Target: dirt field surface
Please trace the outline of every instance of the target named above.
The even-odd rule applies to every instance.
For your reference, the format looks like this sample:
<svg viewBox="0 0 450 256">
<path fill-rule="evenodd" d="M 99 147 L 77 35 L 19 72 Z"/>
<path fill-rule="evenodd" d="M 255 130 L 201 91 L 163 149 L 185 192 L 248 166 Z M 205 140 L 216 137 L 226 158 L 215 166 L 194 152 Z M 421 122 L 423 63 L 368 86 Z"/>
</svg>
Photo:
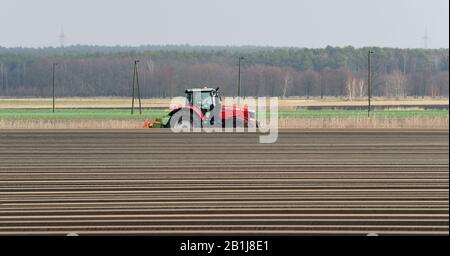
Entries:
<svg viewBox="0 0 450 256">
<path fill-rule="evenodd" d="M 0 234 L 106 234 L 359 234 L 376 233 L 380 235 L 403 234 L 449 234 L 449 133 L 445 130 L 281 130 L 276 144 L 259 144 L 257 133 L 191 133 L 175 134 L 165 129 L 133 130 L 0 130 Z"/>
</svg>

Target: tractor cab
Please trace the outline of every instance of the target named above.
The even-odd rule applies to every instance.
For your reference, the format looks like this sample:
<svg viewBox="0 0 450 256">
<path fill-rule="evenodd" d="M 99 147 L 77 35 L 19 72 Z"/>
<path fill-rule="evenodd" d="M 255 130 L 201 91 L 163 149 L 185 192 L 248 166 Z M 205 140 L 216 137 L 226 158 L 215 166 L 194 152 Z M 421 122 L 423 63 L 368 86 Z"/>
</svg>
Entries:
<svg viewBox="0 0 450 256">
<path fill-rule="evenodd" d="M 220 96 L 218 92 L 219 88 L 216 89 L 204 87 L 205 88 L 199 88 L 189 89 L 185 90 L 186 95 L 186 99 L 185 104 L 187 106 L 195 107 L 201 111 L 205 118 L 213 124 L 213 117 L 209 120 L 212 115 L 213 110 L 220 110 Z"/>
</svg>

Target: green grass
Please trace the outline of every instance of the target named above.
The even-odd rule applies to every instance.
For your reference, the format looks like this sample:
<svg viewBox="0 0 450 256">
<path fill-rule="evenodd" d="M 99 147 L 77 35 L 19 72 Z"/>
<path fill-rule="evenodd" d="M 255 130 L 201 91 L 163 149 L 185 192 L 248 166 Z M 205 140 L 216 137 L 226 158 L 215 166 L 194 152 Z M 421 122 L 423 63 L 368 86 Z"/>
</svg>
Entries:
<svg viewBox="0 0 450 256">
<path fill-rule="evenodd" d="M 57 109 L 53 114 L 51 109 L 0 109 L 0 120 L 88 120 L 146 120 L 159 117 L 166 115 L 170 111 L 161 109 L 144 109 L 141 116 L 139 112 L 136 108 L 134 115 L 130 115 L 130 110 L 126 109 Z M 363 110 L 282 110 L 278 112 L 280 118 L 338 118 L 363 117 L 367 117 L 367 111 Z M 395 118 L 404 117 L 420 117 L 424 116 L 429 117 L 448 117 L 448 110 L 378 110 L 372 112 L 372 116 L 379 117 L 391 117 Z"/>
<path fill-rule="evenodd" d="M 279 117 L 284 118 L 338 118 L 361 117 L 367 117 L 367 110 L 280 110 L 279 113 Z M 448 116 L 448 110 L 377 110 L 371 112 L 371 116 L 378 117 L 414 117 L 418 116 L 437 117 L 444 117 Z"/>
<path fill-rule="evenodd" d="M 120 109 L 57 109 L 53 114 L 51 109 L 4 109 L 0 109 L 0 119 L 7 120 L 146 120 L 146 119 L 159 117 L 164 115 L 169 112 L 167 110 L 151 109 L 152 110 L 145 109 L 142 111 L 142 115 L 139 115 L 139 111 L 137 108 L 134 112 L 134 116 L 130 114 L 130 110 Z"/>
</svg>

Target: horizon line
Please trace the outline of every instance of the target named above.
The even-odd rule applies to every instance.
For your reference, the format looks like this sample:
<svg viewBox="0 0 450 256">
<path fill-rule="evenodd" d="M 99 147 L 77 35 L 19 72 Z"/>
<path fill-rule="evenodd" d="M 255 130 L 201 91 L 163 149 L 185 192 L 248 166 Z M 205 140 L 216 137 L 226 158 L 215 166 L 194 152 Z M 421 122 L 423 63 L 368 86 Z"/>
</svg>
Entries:
<svg viewBox="0 0 450 256">
<path fill-rule="evenodd" d="M 381 46 L 362 46 L 356 47 L 352 45 L 342 46 L 337 46 L 329 45 L 322 47 L 313 47 L 291 46 L 282 46 L 260 45 L 213 45 L 191 44 L 185 43 L 187 44 L 152 44 L 130 45 L 122 45 L 118 44 L 114 45 L 88 44 L 74 44 L 62 46 L 4 46 L 0 44 L 0 48 L 7 49 L 33 49 L 37 50 L 44 49 L 60 49 L 76 47 L 93 47 L 116 48 L 131 48 L 154 47 L 184 47 L 199 48 L 203 47 L 220 48 L 262 48 L 285 49 L 325 49 L 329 47 L 334 48 L 351 48 L 356 49 L 377 48 L 381 48 L 409 50 L 417 49 L 426 50 L 436 50 L 449 49 L 449 47 L 430 48 L 418 47 L 403 47 Z"/>
</svg>

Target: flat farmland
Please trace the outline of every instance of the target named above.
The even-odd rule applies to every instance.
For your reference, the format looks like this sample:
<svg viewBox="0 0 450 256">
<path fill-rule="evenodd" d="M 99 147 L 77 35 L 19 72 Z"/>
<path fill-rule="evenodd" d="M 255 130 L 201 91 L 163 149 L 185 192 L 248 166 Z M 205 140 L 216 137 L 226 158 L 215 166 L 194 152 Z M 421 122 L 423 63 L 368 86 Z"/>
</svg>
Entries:
<svg viewBox="0 0 450 256">
<path fill-rule="evenodd" d="M 79 108 L 84 109 L 96 108 L 105 109 L 127 109 L 131 107 L 131 98 L 127 97 L 66 97 L 62 98 L 56 97 L 56 108 L 63 109 L 75 109 Z M 351 101 L 347 99 L 332 97 L 322 99 L 313 97 L 309 99 L 293 98 L 279 99 L 279 109 L 293 109 L 305 107 L 318 107 L 367 106 L 367 98 L 359 98 Z M 449 98 L 416 98 L 391 99 L 372 97 L 372 106 L 393 106 L 416 107 L 429 107 L 433 106 L 441 108 L 446 106 L 448 110 Z M 52 98 L 3 98 L 0 98 L 0 109 L 52 109 Z M 143 108 L 153 108 L 168 109 L 171 102 L 171 98 L 143 98 L 141 103 Z M 184 104 L 184 99 L 178 99 L 174 102 L 178 104 Z M 135 106 L 138 106 L 138 102 L 136 99 Z"/>
<path fill-rule="evenodd" d="M 347 129 L 364 128 L 396 128 L 419 129 L 448 129 L 448 110 L 380 110 L 372 111 L 369 119 L 366 110 L 282 110 L 278 111 L 278 126 L 281 128 L 298 128 L 302 129 L 323 128 L 343 128 Z M 165 116 L 171 111 L 168 109 L 143 109 L 141 116 L 137 109 L 132 116 L 129 109 L 57 109 L 54 114 L 51 109 L 0 109 L 0 129 L 125 129 L 131 129 L 142 128 L 144 121 L 151 121 L 156 118 Z M 260 121 L 263 114 L 259 112 L 258 118 Z"/>
<path fill-rule="evenodd" d="M 420 99 L 409 98 L 396 100 L 379 98 L 374 98 L 372 102 L 373 107 L 369 119 L 367 113 L 367 101 L 360 99 L 351 101 L 337 98 L 313 99 L 288 98 L 279 100 L 278 123 L 279 128 L 300 129 L 360 129 L 367 128 L 378 129 L 382 128 L 395 129 L 448 129 L 448 99 L 434 99 L 430 98 Z M 137 100 L 135 104 L 135 115 L 130 114 L 131 99 L 127 98 L 99 97 L 93 98 L 56 98 L 56 111 L 52 112 L 52 98 L 0 98 L 0 129 L 131 129 L 142 128 L 144 121 L 151 121 L 170 112 L 169 108 L 170 98 L 162 98 L 142 99 L 142 115 L 139 114 Z M 177 99 L 177 105 L 184 105 L 184 99 Z M 259 119 L 265 113 L 259 112 Z"/>
<path fill-rule="evenodd" d="M 273 144 L 258 144 L 259 133 L 172 133 L 169 129 L 89 130 L 0 130 L 0 234 L 66 234 L 72 232 L 80 234 L 304 234 L 312 235 L 347 234 L 365 235 L 373 232 L 381 235 L 420 234 L 448 235 L 449 159 L 448 129 L 418 130 L 373 129 L 355 130 L 280 130 L 278 141 Z"/>
</svg>

